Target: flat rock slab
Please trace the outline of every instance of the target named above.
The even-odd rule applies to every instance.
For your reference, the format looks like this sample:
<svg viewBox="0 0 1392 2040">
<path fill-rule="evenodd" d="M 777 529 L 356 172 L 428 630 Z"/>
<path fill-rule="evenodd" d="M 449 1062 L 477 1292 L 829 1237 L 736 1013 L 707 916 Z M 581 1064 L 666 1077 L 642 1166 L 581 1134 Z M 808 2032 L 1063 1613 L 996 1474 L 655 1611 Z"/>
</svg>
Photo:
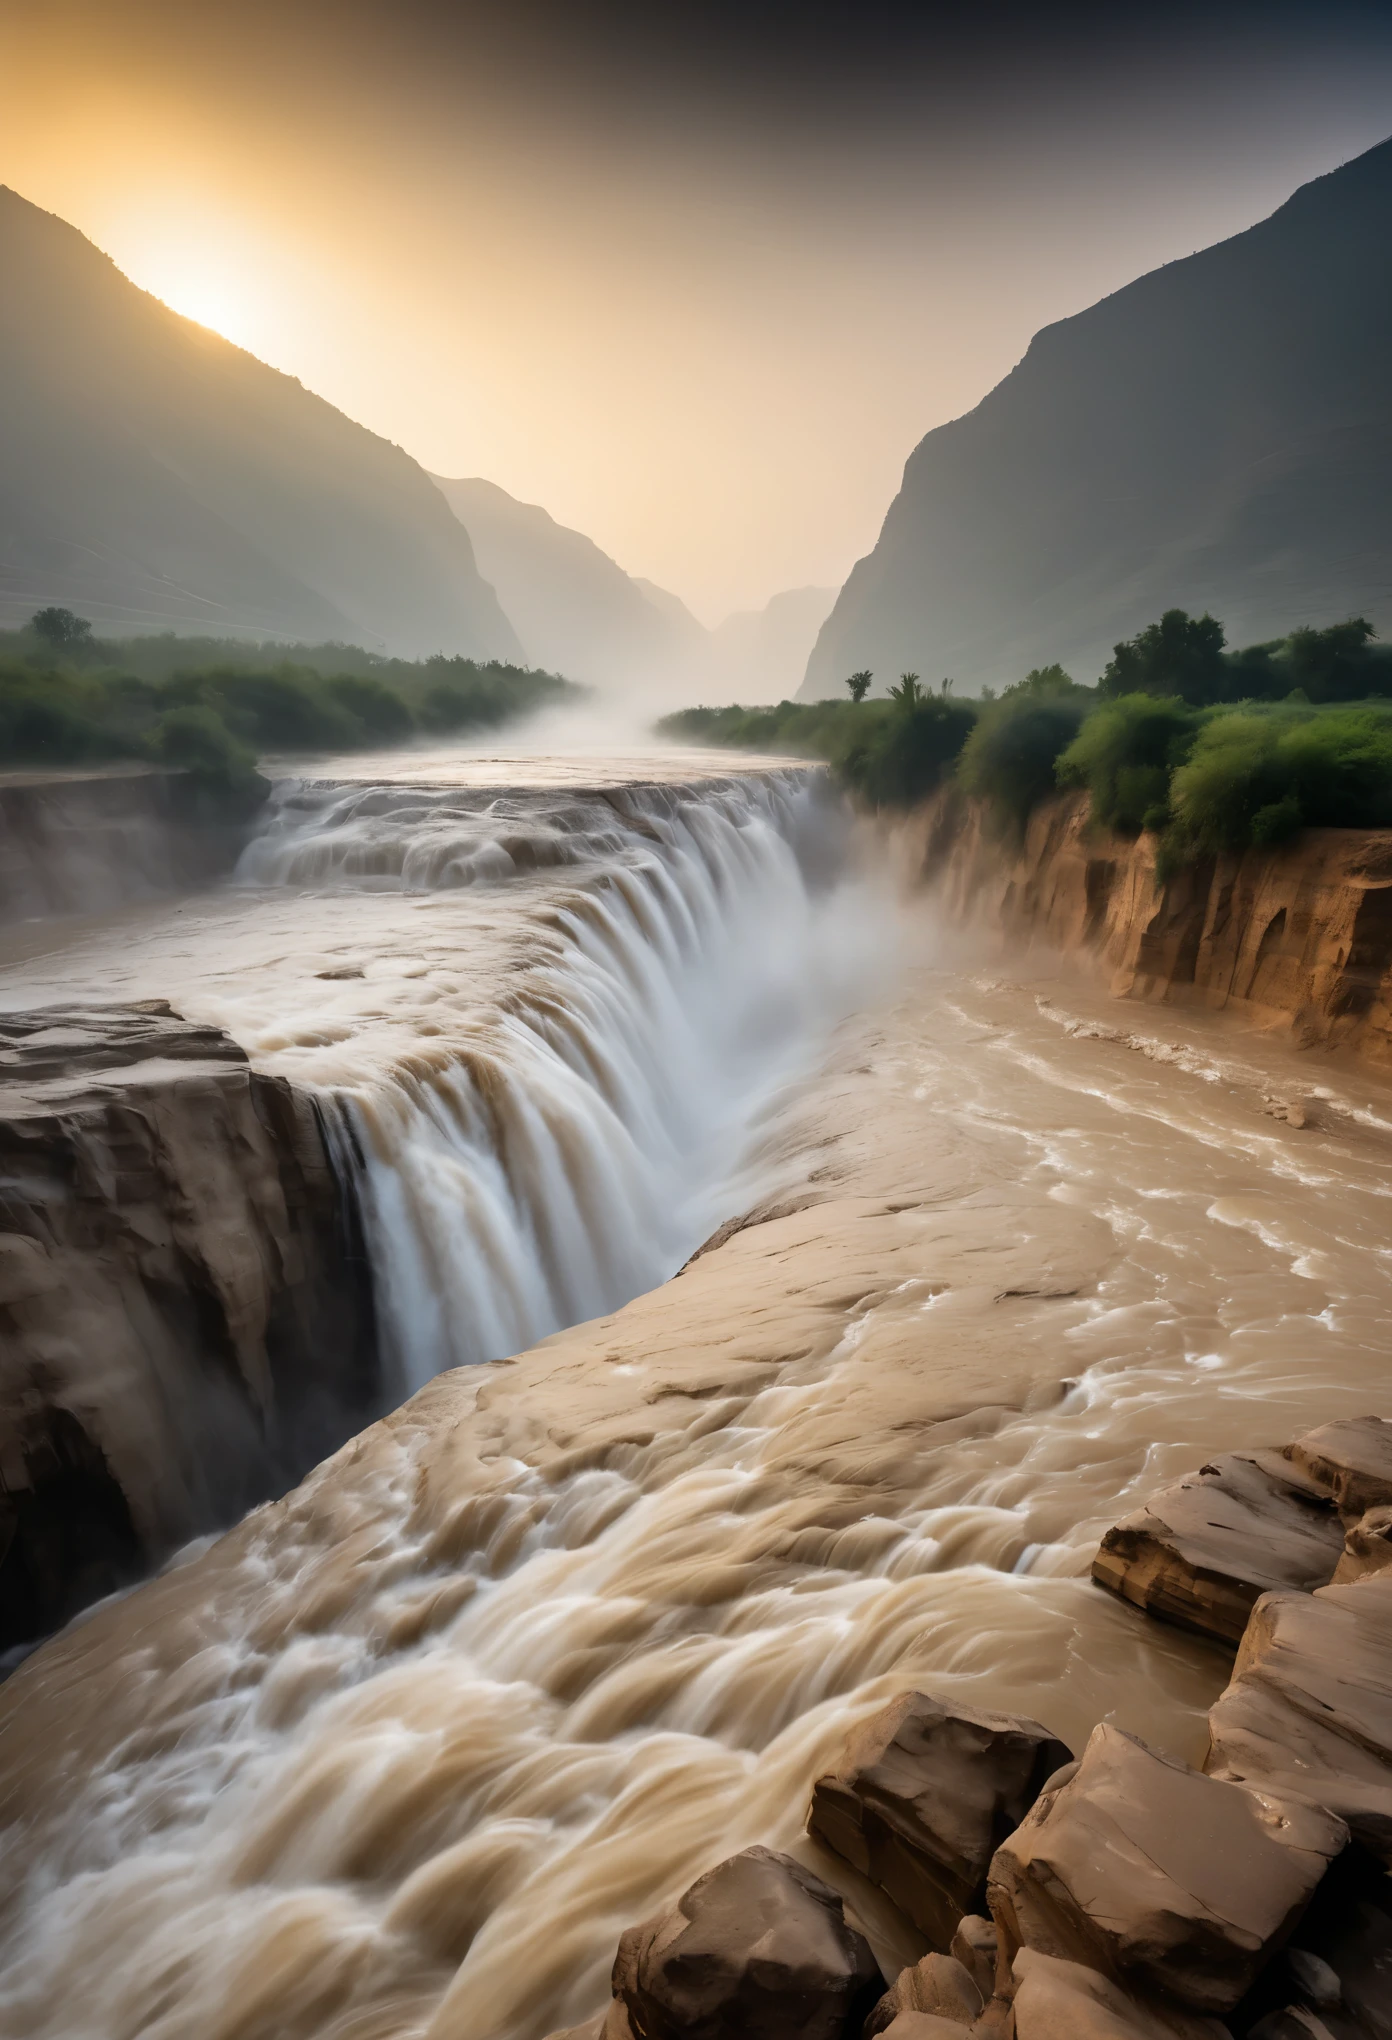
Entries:
<svg viewBox="0 0 1392 2040">
<path fill-rule="evenodd" d="M 1092 1579 L 1149 1613 L 1232 1645 L 1239 1644 L 1252 1608 L 1262 1593 L 1282 1588 L 1309 1590 L 1329 1582 L 1343 1553 L 1344 1530 L 1328 1492 L 1306 1471 L 1274 1451 L 1224 1455 L 1154 1496 L 1145 1507 L 1107 1531 L 1092 1566 Z"/>
<path fill-rule="evenodd" d="M 793 1859 L 757 1846 L 725 1861 L 696 1881 L 670 1911 L 622 1934 L 613 1970 L 613 1994 L 623 2007 L 636 2040 L 731 2040 L 746 2034 L 765 2040 L 851 2040 L 883 1992 L 884 1980 L 865 1938 L 846 1921 L 840 1896 Z"/>
<path fill-rule="evenodd" d="M 1096 1729 L 1073 1776 L 1041 1797 L 1019 1830 L 1000 1847 L 991 1867 L 989 1897 L 1003 1946 L 1012 1959 L 1021 1946 L 1100 1969 L 1126 1989 L 1205 2015 L 1220 2015 L 1237 2005 L 1266 1960 L 1284 1944 L 1331 1862 L 1347 1846 L 1348 1828 L 1324 1808 L 1218 1783 L 1105 1723 Z"/>
<path fill-rule="evenodd" d="M 1231 1682 L 1210 1712 L 1210 1746 L 1204 1769 L 1213 1777 L 1242 1781 L 1265 1792 L 1299 1793 L 1340 1815 L 1360 1842 L 1392 1865 L 1392 1574 L 1383 1573 L 1352 1584 L 1327 1587 L 1311 1595 L 1277 1592 L 1259 1600 L 1238 1655 Z"/>
<path fill-rule="evenodd" d="M 939 1951 L 947 1951 L 962 1915 L 983 1910 L 986 1874 L 996 1847 L 1023 1818 L 1047 1778 L 1073 1756 L 1044 1726 L 1024 1718 L 986 1712 L 918 1692 L 901 1696 L 860 1725 L 849 1738 L 836 1771 L 815 1782 L 808 1818 L 808 1832 L 882 1888 Z"/>
<path fill-rule="evenodd" d="M 1392 1423 L 1372 1415 L 1361 1418 L 1332 1422 L 1302 1437 L 1286 1449 L 1289 1460 L 1330 1493 L 1339 1511 L 1347 1518 L 1358 1518 L 1372 1508 L 1392 1502 Z"/>
</svg>

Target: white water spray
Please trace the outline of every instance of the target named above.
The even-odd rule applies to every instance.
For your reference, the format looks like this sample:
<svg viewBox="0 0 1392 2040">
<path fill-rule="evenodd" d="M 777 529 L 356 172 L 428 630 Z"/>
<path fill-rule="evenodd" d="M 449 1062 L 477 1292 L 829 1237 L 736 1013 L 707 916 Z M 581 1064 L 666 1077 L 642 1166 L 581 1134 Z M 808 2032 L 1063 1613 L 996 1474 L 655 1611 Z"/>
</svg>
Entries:
<svg viewBox="0 0 1392 2040">
<path fill-rule="evenodd" d="M 515 886 L 532 923 L 528 961 L 510 988 L 463 1030 L 420 1041 L 386 1073 L 330 1090 L 340 1155 L 357 1176 L 389 1355 L 404 1391 L 449 1366 L 507 1356 L 565 1325 L 606 1313 L 673 1273 L 711 1231 L 759 1192 L 758 1176 L 742 1175 L 766 1107 L 883 966 L 882 921 L 845 871 L 846 822 L 806 772 L 788 771 L 695 787 L 632 786 L 601 792 L 471 794 L 459 788 L 286 786 L 240 869 L 247 883 L 426 890 Z"/>
</svg>

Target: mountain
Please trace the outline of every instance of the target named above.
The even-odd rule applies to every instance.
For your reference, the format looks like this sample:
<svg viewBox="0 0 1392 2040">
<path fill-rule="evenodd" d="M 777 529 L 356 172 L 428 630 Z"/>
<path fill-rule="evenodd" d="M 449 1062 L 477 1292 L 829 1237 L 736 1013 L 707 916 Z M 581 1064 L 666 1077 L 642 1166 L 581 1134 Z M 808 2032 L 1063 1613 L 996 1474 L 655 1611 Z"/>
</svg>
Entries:
<svg viewBox="0 0 1392 2040">
<path fill-rule="evenodd" d="M 1221 617 L 1233 642 L 1250 642 L 1361 613 L 1392 629 L 1392 141 L 1302 188 L 1269 219 L 1223 243 L 1158 270 L 1036 336 L 1020 364 L 970 414 L 930 433 L 913 452 L 875 548 L 853 571 L 810 657 L 802 698 L 837 693 L 850 670 L 871 667 L 877 693 L 904 668 L 969 687 L 1013 681 L 1055 659 L 1084 681 L 1096 678 L 1114 643 L 1173 605 Z"/>
<path fill-rule="evenodd" d="M 19 624 L 38 606 L 61 603 L 91 618 L 101 634 L 164 629 L 309 640 L 342 639 L 413 657 L 441 650 L 483 656 L 520 657 L 520 646 L 492 590 L 479 575 L 468 537 L 418 463 L 276 371 L 140 290 L 75 229 L 0 186 L 0 623 Z"/>
<path fill-rule="evenodd" d="M 762 610 L 732 614 L 711 633 L 715 664 L 724 677 L 722 699 L 745 702 L 775 701 L 793 696 L 801 682 L 811 649 L 839 591 L 833 588 L 806 587 L 778 593 Z"/>
<path fill-rule="evenodd" d="M 518 501 L 497 485 L 483 479 L 436 478 L 436 486 L 471 538 L 480 569 L 497 591 L 531 661 L 584 682 L 621 691 L 637 688 L 666 695 L 699 671 L 707 649 L 707 633 L 676 596 L 629 576 L 588 537 L 557 522 L 541 507 Z"/>
</svg>

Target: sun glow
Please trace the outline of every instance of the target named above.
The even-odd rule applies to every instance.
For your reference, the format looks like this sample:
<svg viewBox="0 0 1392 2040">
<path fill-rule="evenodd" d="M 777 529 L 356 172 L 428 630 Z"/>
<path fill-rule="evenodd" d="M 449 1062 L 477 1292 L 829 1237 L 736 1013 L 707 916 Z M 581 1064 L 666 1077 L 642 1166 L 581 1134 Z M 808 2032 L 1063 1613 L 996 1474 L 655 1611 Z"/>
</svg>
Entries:
<svg viewBox="0 0 1392 2040">
<path fill-rule="evenodd" d="M 215 275 L 188 274 L 163 287 L 155 286 L 155 293 L 170 309 L 212 330 L 240 346 L 251 347 L 258 323 L 253 306 L 232 279 Z"/>
</svg>

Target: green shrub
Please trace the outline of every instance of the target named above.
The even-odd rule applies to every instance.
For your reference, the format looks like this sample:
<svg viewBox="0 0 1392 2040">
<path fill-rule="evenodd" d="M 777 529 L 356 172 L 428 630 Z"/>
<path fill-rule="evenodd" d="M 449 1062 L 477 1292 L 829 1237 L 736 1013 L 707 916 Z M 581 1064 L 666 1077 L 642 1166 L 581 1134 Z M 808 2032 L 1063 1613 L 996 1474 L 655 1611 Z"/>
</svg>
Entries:
<svg viewBox="0 0 1392 2040">
<path fill-rule="evenodd" d="M 1392 825 L 1392 714 L 1372 705 L 1319 710 L 1286 708 L 1213 715 L 1200 730 L 1188 760 L 1175 771 L 1171 787 L 1177 853 L 1195 855 L 1279 841 L 1300 826 L 1379 827 Z"/>
<path fill-rule="evenodd" d="M 1000 828 L 1022 834 L 1032 808 L 1056 791 L 1055 762 L 1074 740 L 1086 712 L 1089 697 L 1020 691 L 1008 693 L 984 709 L 966 741 L 956 771 L 964 791 L 986 802 Z"/>
<path fill-rule="evenodd" d="M 1167 821 L 1171 772 L 1188 754 L 1199 725 L 1198 713 L 1177 698 L 1135 694 L 1100 703 L 1083 723 L 1075 738 L 1055 763 L 1058 785 L 1088 789 L 1093 817 L 1104 825 L 1134 836 L 1144 828 L 1163 827 Z"/>
</svg>

